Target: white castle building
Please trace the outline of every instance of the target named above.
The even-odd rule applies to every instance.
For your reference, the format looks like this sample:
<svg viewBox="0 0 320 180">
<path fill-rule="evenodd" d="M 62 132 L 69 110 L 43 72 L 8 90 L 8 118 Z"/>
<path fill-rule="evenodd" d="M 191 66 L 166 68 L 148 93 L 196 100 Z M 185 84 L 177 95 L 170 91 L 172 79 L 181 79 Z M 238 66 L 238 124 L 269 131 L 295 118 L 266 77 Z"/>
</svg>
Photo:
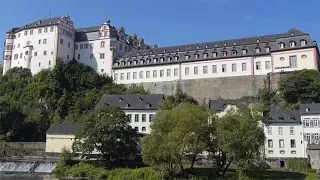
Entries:
<svg viewBox="0 0 320 180">
<path fill-rule="evenodd" d="M 113 76 L 117 84 L 143 84 L 146 89 L 155 88 L 150 92 L 161 94 L 167 94 L 166 89 L 170 89 L 172 82 L 187 82 L 182 88 L 191 95 L 198 98 L 213 98 L 212 90 L 230 98 L 237 98 L 242 96 L 255 94 L 257 88 L 253 90 L 247 87 L 256 86 L 251 82 L 256 81 L 260 87 L 263 82 L 262 78 L 252 79 L 258 77 L 263 77 L 270 73 L 308 69 L 319 70 L 319 53 L 317 45 L 311 38 L 309 34 L 293 28 L 284 33 L 202 43 L 158 48 L 156 45 L 151 47 L 145 45 L 143 38 L 138 39 L 136 35 L 128 36 L 123 27 L 116 28 L 108 21 L 99 26 L 75 29 L 73 22 L 69 16 L 40 20 L 18 28 L 14 28 L 7 32 L 7 38 L 5 44 L 3 73 L 14 67 L 22 67 L 31 69 L 32 74 L 36 74 L 42 69 L 53 68 L 58 57 L 67 62 L 73 59 L 90 66 L 99 73 Z M 232 90 L 235 82 L 238 86 L 237 93 Z M 215 80 L 223 78 L 222 81 Z"/>
<path fill-rule="evenodd" d="M 61 16 L 63 17 L 52 18 L 40 20 L 23 26 L 18 28 L 13 28 L 7 32 L 5 44 L 3 73 L 14 67 L 21 67 L 30 69 L 33 75 L 42 70 L 54 67 L 57 57 L 61 58 L 66 62 L 72 60 L 73 58 L 82 63 L 89 65 L 98 72 L 104 74 L 111 76 L 112 74 L 112 66 L 114 61 L 117 57 L 121 56 L 127 52 L 147 47 L 144 43 L 143 38 L 139 39 L 138 40 L 137 35 L 130 36 L 125 33 L 125 29 L 121 27 L 118 29 L 110 25 L 110 21 L 107 21 L 100 26 L 75 29 L 73 21 L 71 20 L 69 16 Z"/>
</svg>

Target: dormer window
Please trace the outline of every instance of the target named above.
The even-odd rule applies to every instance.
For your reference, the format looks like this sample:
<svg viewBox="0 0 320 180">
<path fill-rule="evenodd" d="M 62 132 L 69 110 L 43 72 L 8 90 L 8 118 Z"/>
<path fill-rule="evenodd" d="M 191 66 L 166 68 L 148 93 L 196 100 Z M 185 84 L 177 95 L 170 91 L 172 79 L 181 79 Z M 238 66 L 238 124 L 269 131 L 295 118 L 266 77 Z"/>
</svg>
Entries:
<svg viewBox="0 0 320 180">
<path fill-rule="evenodd" d="M 123 98 L 121 97 L 119 97 L 119 101 L 123 101 Z"/>
<path fill-rule="evenodd" d="M 108 103 L 104 103 L 105 106 L 110 106 L 110 104 Z"/>
<path fill-rule="evenodd" d="M 290 42 L 290 47 L 295 47 L 296 43 L 293 41 Z"/>
<path fill-rule="evenodd" d="M 217 57 L 217 52 L 213 52 L 212 55 L 213 57 Z"/>
<path fill-rule="evenodd" d="M 128 64 L 131 65 L 132 65 L 132 61 L 129 61 Z"/>
<path fill-rule="evenodd" d="M 122 61 L 121 64 L 122 65 L 124 66 L 126 63 L 125 61 Z"/>
<path fill-rule="evenodd" d="M 150 108 L 151 107 L 151 103 L 147 102 L 146 105 L 147 108 Z"/>
<path fill-rule="evenodd" d="M 267 47 L 265 48 L 266 52 L 270 52 L 270 47 Z"/>
<path fill-rule="evenodd" d="M 206 53 L 204 53 L 203 56 L 204 59 L 208 57 L 208 54 Z"/>
<path fill-rule="evenodd" d="M 136 60 L 134 60 L 134 65 L 137 65 L 138 61 Z"/>
<path fill-rule="evenodd" d="M 156 58 L 154 58 L 153 61 L 155 63 L 157 63 L 158 59 Z"/>
<path fill-rule="evenodd" d="M 243 49 L 242 52 L 244 55 L 247 54 L 247 50 L 245 49 Z"/>
<path fill-rule="evenodd" d="M 119 66 L 119 63 L 117 62 L 116 61 L 115 66 Z"/>
<path fill-rule="evenodd" d="M 285 48 L 285 44 L 283 43 L 279 43 L 279 48 L 281 49 Z"/>
<path fill-rule="evenodd" d="M 227 56 L 227 52 L 225 51 L 223 51 L 222 54 L 224 57 Z"/>
<path fill-rule="evenodd" d="M 215 47 L 218 47 L 217 43 L 216 45 L 215 43 Z"/>
<path fill-rule="evenodd" d="M 139 97 L 139 100 L 140 102 L 144 100 L 143 99 L 142 97 Z"/>
<path fill-rule="evenodd" d="M 140 64 L 144 64 L 144 60 L 142 58 L 140 61 Z"/>
<path fill-rule="evenodd" d="M 179 60 L 179 56 L 175 56 L 175 59 L 176 61 Z"/>
<path fill-rule="evenodd" d="M 195 59 L 199 59 L 199 54 L 195 54 Z"/>
<path fill-rule="evenodd" d="M 257 47 L 255 50 L 257 54 L 261 52 L 261 49 Z"/>
<path fill-rule="evenodd" d="M 169 63 L 172 59 L 173 58 L 169 56 L 167 59 Z"/>
<path fill-rule="evenodd" d="M 232 53 L 233 56 L 236 56 L 237 55 L 237 51 L 235 50 L 233 50 Z"/>
<path fill-rule="evenodd" d="M 278 117 L 278 120 L 284 120 L 284 117 Z"/>
<path fill-rule="evenodd" d="M 224 46 L 227 46 L 227 43 L 225 43 Z"/>
<path fill-rule="evenodd" d="M 190 56 L 191 55 L 186 55 L 185 58 L 185 60 L 189 60 Z"/>
<path fill-rule="evenodd" d="M 309 112 L 310 110 L 310 108 L 306 108 L 306 112 Z"/>
<path fill-rule="evenodd" d="M 306 46 L 306 41 L 305 40 L 301 40 L 300 42 L 300 46 Z"/>
<path fill-rule="evenodd" d="M 235 45 L 236 45 L 236 42 L 232 43 Z"/>
<path fill-rule="evenodd" d="M 125 108 L 129 108 L 130 107 L 130 103 L 126 103 L 125 106 Z"/>
<path fill-rule="evenodd" d="M 288 118 L 291 120 L 296 120 L 295 117 L 291 116 Z"/>
<path fill-rule="evenodd" d="M 259 43 L 260 41 L 261 40 L 257 39 L 256 42 Z"/>
<path fill-rule="evenodd" d="M 151 63 L 151 59 L 147 59 L 147 63 L 150 64 Z"/>
<path fill-rule="evenodd" d="M 160 58 L 161 62 L 164 62 L 166 60 L 164 59 L 166 58 L 162 57 Z"/>
<path fill-rule="evenodd" d="M 178 49 L 177 47 L 177 51 L 180 51 L 179 47 Z"/>
</svg>

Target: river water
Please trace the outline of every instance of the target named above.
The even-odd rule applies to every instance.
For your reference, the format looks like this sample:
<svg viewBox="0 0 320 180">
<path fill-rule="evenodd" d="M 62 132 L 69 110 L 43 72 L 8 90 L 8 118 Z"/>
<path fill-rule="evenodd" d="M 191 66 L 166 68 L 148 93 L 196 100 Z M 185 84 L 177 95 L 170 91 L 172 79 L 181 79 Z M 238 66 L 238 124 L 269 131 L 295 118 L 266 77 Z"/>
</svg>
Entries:
<svg viewBox="0 0 320 180">
<path fill-rule="evenodd" d="M 41 175 L 25 174 L 0 174 L 0 180 L 59 180 L 50 175 Z"/>
</svg>

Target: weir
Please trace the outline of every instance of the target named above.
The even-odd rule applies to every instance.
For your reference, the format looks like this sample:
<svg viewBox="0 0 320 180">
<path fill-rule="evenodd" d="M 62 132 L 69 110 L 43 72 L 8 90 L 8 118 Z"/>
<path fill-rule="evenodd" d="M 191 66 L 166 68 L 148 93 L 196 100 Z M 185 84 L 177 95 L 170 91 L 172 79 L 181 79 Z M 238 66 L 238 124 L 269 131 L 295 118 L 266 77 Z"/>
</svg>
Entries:
<svg viewBox="0 0 320 180">
<path fill-rule="evenodd" d="M 50 162 L 0 162 L 0 172 L 21 173 L 52 173 L 52 170 L 56 167 L 56 163 Z"/>
</svg>

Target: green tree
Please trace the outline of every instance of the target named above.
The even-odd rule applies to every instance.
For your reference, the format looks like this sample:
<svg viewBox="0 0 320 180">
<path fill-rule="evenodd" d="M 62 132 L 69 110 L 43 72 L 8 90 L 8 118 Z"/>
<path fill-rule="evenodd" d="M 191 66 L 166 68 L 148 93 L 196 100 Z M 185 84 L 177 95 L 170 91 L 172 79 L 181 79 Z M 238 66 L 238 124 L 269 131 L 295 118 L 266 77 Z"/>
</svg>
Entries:
<svg viewBox="0 0 320 180">
<path fill-rule="evenodd" d="M 194 158 L 205 150 L 206 144 L 201 140 L 203 127 L 208 123 L 208 116 L 209 118 L 208 110 L 200 106 L 191 104 L 183 103 L 170 110 L 161 110 L 155 117 L 153 123 L 151 126 L 152 129 L 151 134 L 145 137 L 142 142 L 142 156 L 144 162 L 150 165 L 160 165 L 171 173 L 175 172 L 183 169 L 182 158 L 187 155 L 190 155 Z"/>
<path fill-rule="evenodd" d="M 248 163 L 255 159 L 259 155 L 260 149 L 264 142 L 265 138 L 263 129 L 259 124 L 262 118 L 261 114 L 253 105 L 246 106 L 242 105 L 244 106 L 239 106 L 237 110 L 230 111 L 224 116 L 219 119 L 218 124 L 218 141 L 220 149 L 226 153 L 229 158 L 229 162 L 225 169 L 226 170 L 228 168 L 232 161 L 235 161 L 239 170 L 241 171 L 247 167 Z"/>
<path fill-rule="evenodd" d="M 137 150 L 138 136 L 135 130 L 129 125 L 130 121 L 126 116 L 124 112 L 118 107 L 106 107 L 101 109 L 92 111 L 86 115 L 83 119 L 80 129 L 76 136 L 76 139 L 74 143 L 73 148 L 75 152 L 90 153 L 96 150 L 102 153 L 104 159 L 110 161 L 122 159 L 134 159 L 138 153 Z"/>
<path fill-rule="evenodd" d="M 320 74 L 318 71 L 314 70 L 303 70 L 299 71 L 295 71 L 288 74 L 281 80 L 279 82 L 279 90 L 282 97 L 286 102 L 290 104 L 303 103 L 320 102 Z"/>
<path fill-rule="evenodd" d="M 180 88 L 177 88 L 175 95 L 171 95 L 167 96 L 163 103 L 160 104 L 159 109 L 162 110 L 170 110 L 179 104 L 184 103 L 186 103 L 198 105 L 197 99 L 196 101 L 193 97 L 192 97 L 183 92 L 182 91 Z"/>
</svg>

